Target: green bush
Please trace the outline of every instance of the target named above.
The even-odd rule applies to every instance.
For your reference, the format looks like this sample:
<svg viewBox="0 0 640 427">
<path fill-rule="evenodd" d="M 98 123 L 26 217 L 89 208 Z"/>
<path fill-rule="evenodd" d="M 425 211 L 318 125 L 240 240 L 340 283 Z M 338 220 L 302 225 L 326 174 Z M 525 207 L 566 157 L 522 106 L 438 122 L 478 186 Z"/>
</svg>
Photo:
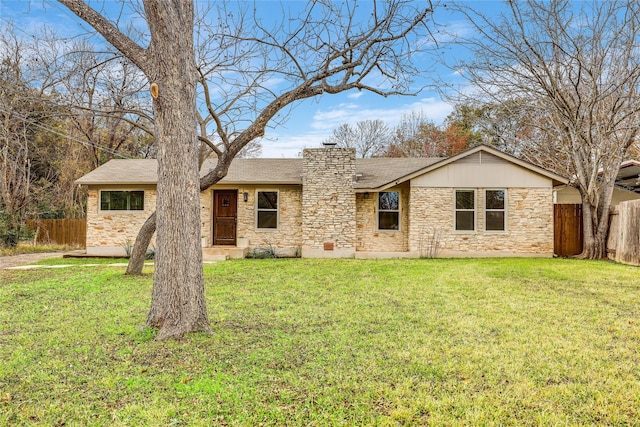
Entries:
<svg viewBox="0 0 640 427">
<path fill-rule="evenodd" d="M 276 250 L 272 245 L 267 247 L 257 247 L 250 251 L 247 257 L 250 258 L 258 259 L 279 258 Z"/>
<path fill-rule="evenodd" d="M 11 225 L 9 215 L 5 212 L 0 212 L 0 245 L 7 247 L 15 247 L 20 239 L 20 231 L 11 228 Z"/>
</svg>

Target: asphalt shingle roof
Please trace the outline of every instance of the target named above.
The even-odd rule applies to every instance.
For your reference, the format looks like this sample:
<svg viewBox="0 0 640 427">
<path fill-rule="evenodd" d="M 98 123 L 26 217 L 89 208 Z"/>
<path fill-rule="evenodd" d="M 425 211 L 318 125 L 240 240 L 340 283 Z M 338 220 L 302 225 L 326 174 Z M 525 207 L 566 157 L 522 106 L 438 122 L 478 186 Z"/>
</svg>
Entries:
<svg viewBox="0 0 640 427">
<path fill-rule="evenodd" d="M 302 158 L 283 159 L 235 159 L 232 163 L 227 176 L 219 182 L 222 184 L 302 184 Z M 358 189 L 376 188 L 394 181 L 428 166 L 442 160 L 441 158 L 375 158 L 371 159 L 356 159 L 356 180 L 353 186 Z M 157 161 L 153 159 L 113 159 L 77 180 L 77 184 L 90 185 L 108 185 L 154 184 L 157 182 Z M 214 169 L 216 160 L 205 161 L 201 171 L 201 176 Z"/>
</svg>

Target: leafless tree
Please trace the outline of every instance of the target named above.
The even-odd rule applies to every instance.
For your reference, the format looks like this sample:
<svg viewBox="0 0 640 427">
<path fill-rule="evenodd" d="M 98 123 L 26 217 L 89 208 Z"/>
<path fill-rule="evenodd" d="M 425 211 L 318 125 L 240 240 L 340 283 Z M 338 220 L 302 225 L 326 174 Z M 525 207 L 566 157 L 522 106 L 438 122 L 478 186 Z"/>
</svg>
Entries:
<svg viewBox="0 0 640 427">
<path fill-rule="evenodd" d="M 8 32 L 2 31 L 0 35 L 0 236 L 6 243 L 15 244 L 21 232 L 31 200 L 32 177 L 31 172 L 31 141 L 34 137 L 34 128 L 30 121 L 41 119 L 45 116 L 40 104 L 36 101 L 40 99 L 37 89 L 30 86 L 24 75 L 22 65 L 24 61 L 23 55 L 24 47 L 22 41 Z"/>
<path fill-rule="evenodd" d="M 542 167 L 546 167 L 563 176 L 568 176 L 572 174 L 569 160 L 563 156 L 563 152 L 556 139 L 550 139 L 546 129 L 545 118 L 535 114 L 529 107 L 527 102 L 520 102 L 520 100 L 509 100 L 502 102 L 480 103 L 473 107 L 469 105 L 462 107 L 456 107 L 453 114 L 458 116 L 463 115 L 464 126 L 472 132 L 474 144 L 483 143 Z"/>
<path fill-rule="evenodd" d="M 122 55 L 113 51 L 95 52 L 95 46 L 84 40 L 62 38 L 46 25 L 27 37 L 9 23 L 0 30 L 1 107 L 14 128 L 4 136 L 15 139 L 3 153 L 5 163 L 19 154 L 30 178 L 29 193 L 21 217 L 84 217 L 84 190 L 77 187 L 73 181 L 114 156 L 137 157 L 153 155 L 153 136 L 143 127 L 151 123 L 144 111 L 145 103 L 150 110 L 150 96 L 145 88 L 146 79 L 135 66 L 123 59 Z M 10 205 L 15 205 L 18 199 L 13 197 Z"/>
<path fill-rule="evenodd" d="M 13 123 L 10 115 L 2 113 L 0 117 L 1 122 L 0 129 L 0 221 L 6 230 L 0 230 L 0 238 L 10 245 L 16 245 L 25 217 L 26 209 L 30 201 L 30 188 L 31 184 L 29 150 L 25 129 L 21 122 Z"/>
<path fill-rule="evenodd" d="M 52 33 L 39 40 L 40 45 L 53 45 L 58 49 L 57 60 L 51 61 L 59 65 L 55 68 L 50 66 L 50 72 L 60 78 L 55 86 L 60 94 L 60 102 L 67 112 L 66 118 L 69 125 L 68 132 L 76 138 L 83 141 L 94 168 L 115 157 L 141 157 L 154 154 L 153 120 L 147 80 L 137 67 L 119 53 L 106 50 L 97 53 L 95 46 L 83 39 L 65 43 L 62 49 L 58 47 L 57 37 Z"/>
<path fill-rule="evenodd" d="M 529 0 L 521 2 L 511 1 L 506 3 L 504 13 L 485 15 L 464 4 L 457 8 L 471 23 L 475 37 L 463 41 L 475 55 L 473 59 L 454 65 L 470 80 L 472 89 L 464 95 L 487 102 L 510 102 L 519 104 L 528 113 L 519 115 L 530 129 L 535 129 L 559 150 L 558 159 L 569 162 L 571 181 L 582 197 L 584 221 L 584 258 L 605 258 L 611 199 L 616 175 L 627 150 L 638 139 L 640 100 L 638 92 L 640 81 L 640 4 L 637 0 L 603 2 L 595 1 L 576 3 L 569 0 L 542 1 Z M 562 165 L 549 166 L 558 171 Z"/>
<path fill-rule="evenodd" d="M 391 130 L 382 120 L 365 120 L 357 122 L 354 126 L 347 123 L 341 125 L 333 131 L 332 136 L 327 139 L 327 142 L 334 143 L 339 147 L 356 148 L 356 156 L 362 158 L 373 157 L 379 154 L 382 148 L 389 144 L 392 135 Z"/>
<path fill-rule="evenodd" d="M 188 332 L 211 331 L 205 307 L 200 240 L 200 191 L 210 187 L 225 176 L 233 159 L 243 147 L 263 135 L 267 126 L 279 124 L 295 101 L 354 89 L 365 90 L 382 95 L 411 93 L 412 77 L 419 76 L 421 71 L 410 62 L 417 43 L 430 35 L 427 19 L 432 11 L 430 2 L 417 4 L 402 0 L 369 3 L 318 1 L 282 6 L 281 20 L 262 19 L 259 10 L 263 5 L 238 3 L 220 4 L 211 10 L 194 10 L 194 2 L 142 1 L 145 10 L 141 14 L 146 21 L 149 33 L 146 45 L 135 42 L 118 27 L 118 22 L 102 15 L 81 0 L 58 0 L 88 23 L 142 71 L 150 82 L 158 155 L 157 210 L 144 225 L 135 243 L 129 270 L 135 272 L 135 261 L 146 248 L 157 224 L 155 276 L 151 307 L 146 324 L 160 329 L 155 339 L 179 337 Z M 198 179 L 199 144 L 206 144 L 218 157 L 217 167 Z M 215 134 L 219 144 L 205 136 Z M 195 123 L 201 124 L 198 133 Z"/>
</svg>

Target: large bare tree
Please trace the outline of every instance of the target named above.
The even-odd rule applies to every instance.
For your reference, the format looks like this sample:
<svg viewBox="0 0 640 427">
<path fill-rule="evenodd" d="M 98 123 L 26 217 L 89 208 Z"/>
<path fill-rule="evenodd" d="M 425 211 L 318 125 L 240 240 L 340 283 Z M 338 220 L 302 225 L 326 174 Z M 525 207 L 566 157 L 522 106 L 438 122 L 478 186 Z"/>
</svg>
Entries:
<svg viewBox="0 0 640 427">
<path fill-rule="evenodd" d="M 321 1 L 282 5 L 282 13 L 263 20 L 259 11 L 265 4 L 215 3 L 214 9 L 195 11 L 192 1 L 142 1 L 144 9 L 141 13 L 148 27 L 148 42 L 145 47 L 125 35 L 116 22 L 108 19 L 81 0 L 58 0 L 89 24 L 143 72 L 149 81 L 152 95 L 158 163 L 157 210 L 146 222 L 136 240 L 128 272 L 137 272 L 136 263 L 156 228 L 156 263 L 152 301 L 146 324 L 160 329 L 155 339 L 179 337 L 188 332 L 211 331 L 205 306 L 200 233 L 199 193 L 225 177 L 232 160 L 247 144 L 264 135 L 266 127 L 278 124 L 295 101 L 325 94 L 334 94 L 352 89 L 367 90 L 381 95 L 407 94 L 416 90 L 411 79 L 422 71 L 411 62 L 411 57 L 430 35 L 426 20 L 432 11 L 430 2 L 417 4 L 402 0 L 366 3 Z M 198 159 L 203 143 L 216 154 L 218 161 L 214 169 L 198 177 Z"/>
<path fill-rule="evenodd" d="M 519 119 L 528 121 L 525 126 L 541 135 L 558 150 L 557 159 L 568 160 L 571 181 L 582 197 L 584 228 L 584 258 L 606 258 L 606 241 L 608 230 L 610 205 L 616 175 L 628 148 L 637 140 L 640 127 L 640 96 L 638 92 L 640 81 L 640 2 L 634 0 L 573 2 L 569 0 L 506 1 L 500 13 L 483 14 L 464 3 L 456 9 L 468 18 L 474 37 L 463 40 L 475 56 L 470 60 L 462 61 L 454 66 L 472 82 L 463 99 L 468 102 L 470 97 L 485 102 L 511 103 L 527 113 L 518 115 Z M 561 171 L 563 165 L 547 165 Z"/>
</svg>

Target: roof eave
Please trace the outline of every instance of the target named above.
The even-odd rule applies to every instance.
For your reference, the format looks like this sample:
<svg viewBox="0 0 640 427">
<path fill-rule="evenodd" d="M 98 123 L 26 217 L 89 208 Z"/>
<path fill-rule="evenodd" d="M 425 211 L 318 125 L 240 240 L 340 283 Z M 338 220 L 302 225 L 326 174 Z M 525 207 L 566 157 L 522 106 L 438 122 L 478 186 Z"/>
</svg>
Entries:
<svg viewBox="0 0 640 427">
<path fill-rule="evenodd" d="M 302 181 L 236 181 L 228 181 L 222 180 L 211 186 L 212 187 L 219 185 L 262 185 L 260 186 L 269 185 L 302 185 Z"/>
<path fill-rule="evenodd" d="M 157 185 L 157 181 L 138 181 L 140 180 L 132 181 L 87 181 L 79 179 L 74 182 L 78 185 L 118 185 Z"/>
</svg>

